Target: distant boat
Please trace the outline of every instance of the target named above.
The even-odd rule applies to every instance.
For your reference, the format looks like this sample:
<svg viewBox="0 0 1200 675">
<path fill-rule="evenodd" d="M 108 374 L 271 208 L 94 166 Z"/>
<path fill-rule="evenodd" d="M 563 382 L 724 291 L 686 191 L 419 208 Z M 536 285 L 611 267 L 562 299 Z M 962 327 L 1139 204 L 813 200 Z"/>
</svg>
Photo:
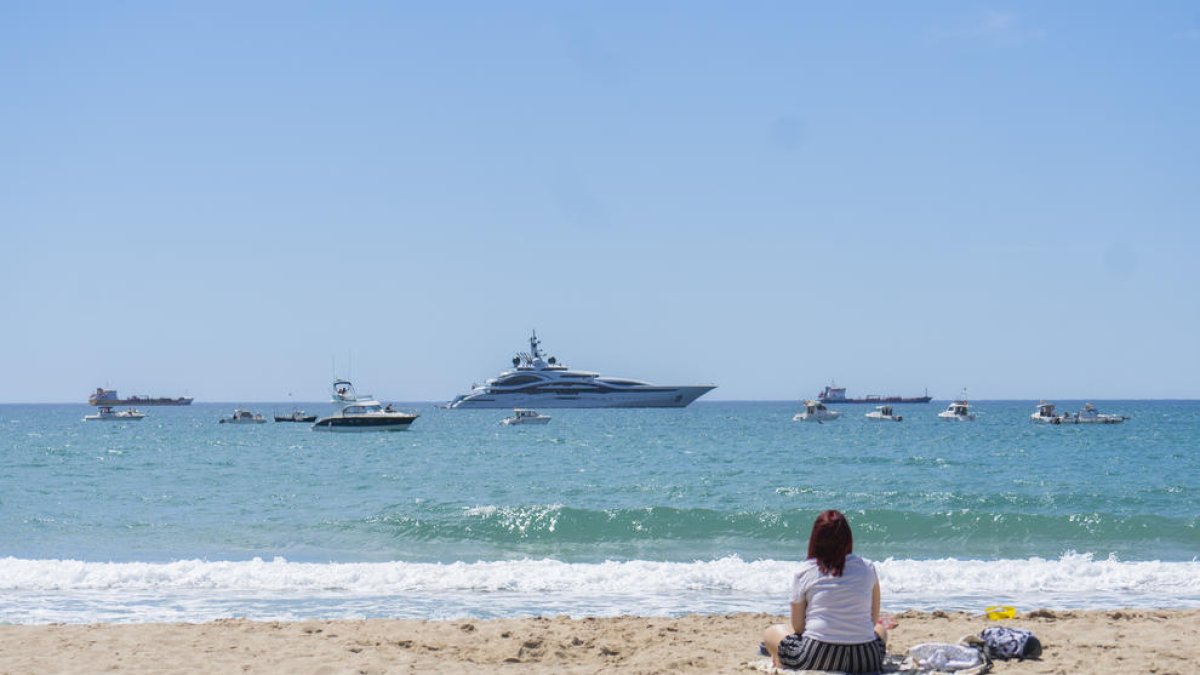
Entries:
<svg viewBox="0 0 1200 675">
<path fill-rule="evenodd" d="M 842 413 L 828 409 L 821 401 L 806 400 L 804 410 L 795 414 L 792 421 L 814 422 L 823 423 L 821 422 L 836 420 Z"/>
<path fill-rule="evenodd" d="M 139 421 L 145 418 L 145 414 L 135 409 L 131 409 L 122 411 L 114 411 L 111 406 L 100 406 L 96 413 L 87 415 L 83 417 L 83 421 Z"/>
<path fill-rule="evenodd" d="M 500 424 L 506 426 L 527 424 L 540 425 L 546 424 L 551 420 L 550 416 L 543 415 L 532 409 L 527 409 L 515 408 L 512 415 L 501 420 Z"/>
<path fill-rule="evenodd" d="M 1056 404 L 1043 401 L 1039 403 L 1036 411 L 1030 415 L 1030 421 L 1047 424 L 1062 424 L 1062 415 L 1056 414 Z"/>
<path fill-rule="evenodd" d="M 1065 412 L 1061 414 L 1056 413 L 1054 404 L 1043 401 L 1038 406 L 1037 411 L 1030 416 L 1031 421 L 1058 425 L 1063 424 L 1117 424 L 1123 422 L 1128 418 L 1122 415 L 1100 413 L 1092 403 L 1086 403 L 1082 409 L 1076 413 Z"/>
<path fill-rule="evenodd" d="M 972 411 L 964 389 L 959 399 L 952 401 L 943 412 L 938 413 L 938 417 L 945 420 L 972 421 L 976 420 L 976 413 Z"/>
<path fill-rule="evenodd" d="M 929 403 L 932 399 L 926 391 L 925 395 L 916 397 L 904 397 L 892 395 L 884 396 L 873 394 L 869 394 L 861 398 L 848 398 L 845 393 L 847 388 L 837 386 L 832 382 L 831 385 L 825 387 L 817 396 L 817 400 L 824 403 L 847 404 L 858 404 L 913 403 Z"/>
<path fill-rule="evenodd" d="M 894 414 L 893 409 L 891 405 L 876 406 L 875 410 L 866 414 L 865 418 L 875 421 L 892 421 L 899 422 L 903 420 L 902 416 Z"/>
<path fill-rule="evenodd" d="M 284 414 L 273 413 L 273 418 L 275 422 L 285 422 L 312 423 L 317 419 L 317 415 L 308 415 L 305 411 L 294 408 L 290 413 Z"/>
<path fill-rule="evenodd" d="M 227 418 L 220 418 L 219 423 L 224 424 L 261 424 L 266 422 L 266 418 L 261 414 L 246 410 L 235 409 L 231 417 Z"/>
<path fill-rule="evenodd" d="M 163 397 L 153 397 L 134 395 L 127 398 L 121 398 L 116 389 L 109 389 L 97 388 L 93 394 L 88 398 L 89 405 L 100 406 L 134 405 L 153 406 L 179 406 L 190 405 L 194 400 L 190 397 L 179 397 L 175 398 Z"/>
<path fill-rule="evenodd" d="M 540 341 L 534 332 L 530 339 L 530 352 L 517 354 L 512 360 L 513 369 L 504 371 L 480 384 L 474 384 L 468 393 L 459 395 L 444 406 L 448 408 L 503 408 L 526 407 L 549 408 L 683 408 L 713 389 L 716 385 L 657 385 L 634 379 L 603 376 L 596 372 L 571 369 L 553 356 L 546 357 L 540 348 Z"/>
</svg>

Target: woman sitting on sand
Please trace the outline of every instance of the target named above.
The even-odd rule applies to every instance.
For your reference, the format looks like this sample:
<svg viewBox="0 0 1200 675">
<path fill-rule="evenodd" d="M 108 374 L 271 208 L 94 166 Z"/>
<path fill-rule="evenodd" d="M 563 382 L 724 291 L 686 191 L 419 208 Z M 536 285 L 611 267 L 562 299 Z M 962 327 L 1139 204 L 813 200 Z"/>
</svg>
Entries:
<svg viewBox="0 0 1200 675">
<path fill-rule="evenodd" d="M 838 670 L 853 673 L 880 672 L 885 651 L 888 625 L 880 619 L 880 586 L 872 563 L 852 553 L 853 544 L 850 526 L 844 515 L 836 510 L 828 510 L 821 513 L 814 522 L 808 546 L 808 557 L 803 567 L 794 577 L 791 596 L 791 625 L 773 625 L 765 631 L 763 641 L 775 665 L 794 669 Z"/>
</svg>

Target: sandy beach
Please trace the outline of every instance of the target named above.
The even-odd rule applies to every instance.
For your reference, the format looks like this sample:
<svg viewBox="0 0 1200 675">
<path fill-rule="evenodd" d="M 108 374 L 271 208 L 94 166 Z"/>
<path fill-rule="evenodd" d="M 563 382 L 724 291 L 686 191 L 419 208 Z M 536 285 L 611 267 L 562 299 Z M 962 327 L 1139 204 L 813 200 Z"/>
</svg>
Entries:
<svg viewBox="0 0 1200 675">
<path fill-rule="evenodd" d="M 556 617 L 527 619 L 430 621 L 394 620 L 273 622 L 226 620 L 203 624 L 0 625 L 0 673 L 302 673 L 325 674 L 356 673 L 684 673 L 751 672 L 759 634 L 764 626 L 784 619 L 765 614 L 667 618 L 618 617 L 601 619 Z M 1045 644 L 1041 660 L 997 662 L 994 673 L 1191 673 L 1200 657 L 1200 610 L 1035 611 L 1002 623 L 1032 629 Z M 993 624 L 975 613 L 898 613 L 889 651 L 900 652 L 912 645 L 928 641 L 951 642 Z"/>
</svg>

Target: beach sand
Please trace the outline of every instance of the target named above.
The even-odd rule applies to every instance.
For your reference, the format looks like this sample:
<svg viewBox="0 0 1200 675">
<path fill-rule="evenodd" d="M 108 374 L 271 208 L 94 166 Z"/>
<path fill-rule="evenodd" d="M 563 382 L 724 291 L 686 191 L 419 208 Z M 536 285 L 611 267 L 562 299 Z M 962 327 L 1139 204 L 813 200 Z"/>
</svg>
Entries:
<svg viewBox="0 0 1200 675">
<path fill-rule="evenodd" d="M 785 617 L 762 614 L 666 618 L 623 617 L 596 619 L 551 618 L 435 621 L 393 620 L 269 622 L 225 620 L 202 624 L 0 625 L 0 673 L 322 673 L 674 673 L 755 672 L 748 664 L 759 660 L 756 650 L 762 628 Z M 994 673 L 1194 673 L 1200 660 L 1200 610 L 1035 611 L 1003 622 L 990 622 L 978 614 L 905 612 L 897 615 L 889 651 L 900 652 L 923 641 L 951 642 L 997 624 L 1029 628 L 1044 642 L 1041 660 L 997 662 Z"/>
</svg>

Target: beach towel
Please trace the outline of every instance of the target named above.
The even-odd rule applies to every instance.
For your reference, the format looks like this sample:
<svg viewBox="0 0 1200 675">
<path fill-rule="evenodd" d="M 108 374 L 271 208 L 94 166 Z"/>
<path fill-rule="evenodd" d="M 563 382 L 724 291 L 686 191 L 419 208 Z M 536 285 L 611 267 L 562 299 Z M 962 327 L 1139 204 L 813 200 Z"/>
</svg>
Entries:
<svg viewBox="0 0 1200 675">
<path fill-rule="evenodd" d="M 905 662 L 914 670 L 923 671 L 958 673 L 965 675 L 986 672 L 990 663 L 985 653 L 977 646 L 961 642 L 956 644 L 946 643 L 923 643 L 910 648 Z"/>
</svg>

